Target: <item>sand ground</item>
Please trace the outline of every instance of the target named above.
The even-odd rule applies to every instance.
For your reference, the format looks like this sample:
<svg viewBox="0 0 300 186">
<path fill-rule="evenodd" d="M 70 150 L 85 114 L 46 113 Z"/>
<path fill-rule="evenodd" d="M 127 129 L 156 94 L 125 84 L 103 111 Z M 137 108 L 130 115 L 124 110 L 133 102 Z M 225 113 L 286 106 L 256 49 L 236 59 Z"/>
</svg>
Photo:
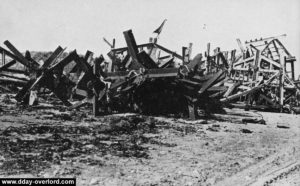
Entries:
<svg viewBox="0 0 300 186">
<path fill-rule="evenodd" d="M 82 109 L 78 111 L 70 111 L 52 100 L 51 104 L 42 103 L 38 106 L 27 108 L 18 104 L 12 99 L 12 95 L 0 94 L 0 177 L 77 177 L 77 185 L 218 185 L 222 186 L 263 185 L 277 186 L 282 185 L 300 185 L 300 115 L 253 111 L 246 111 L 239 109 L 226 109 L 227 114 L 216 114 L 212 118 L 193 121 L 178 118 L 146 116 L 133 114 L 119 114 L 107 116 L 93 117 L 88 109 Z M 265 120 L 266 124 L 242 122 L 244 118 L 248 119 Z"/>
</svg>

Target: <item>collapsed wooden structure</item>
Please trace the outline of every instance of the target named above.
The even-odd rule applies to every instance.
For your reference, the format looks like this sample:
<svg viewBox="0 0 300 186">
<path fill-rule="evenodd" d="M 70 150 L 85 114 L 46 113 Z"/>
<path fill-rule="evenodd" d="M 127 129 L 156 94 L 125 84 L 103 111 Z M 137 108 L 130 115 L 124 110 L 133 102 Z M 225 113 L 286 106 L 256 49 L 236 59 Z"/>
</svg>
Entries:
<svg viewBox="0 0 300 186">
<path fill-rule="evenodd" d="M 229 70 L 229 77 L 231 81 L 231 87 L 230 89 L 221 101 L 224 102 L 231 102 L 238 99 L 246 102 L 245 108 L 249 109 L 252 108 L 277 110 L 282 112 L 283 110 L 290 111 L 299 106 L 299 87 L 295 81 L 295 74 L 294 63 L 296 60 L 281 42 L 278 37 L 271 37 L 267 38 L 264 38 L 247 41 L 245 43 L 245 48 L 241 43 L 239 39 L 237 40 L 242 53 L 234 58 L 231 62 Z"/>
<path fill-rule="evenodd" d="M 60 46 L 45 59 L 44 63 L 40 64 L 32 58 L 30 52 L 26 51 L 25 56 L 8 41 L 3 42 L 9 50 L 0 47 L 2 63 L 0 67 L 0 88 L 6 91 L 11 91 L 7 85 L 12 84 L 19 89 L 15 97 L 17 101 L 27 104 L 33 104 L 36 97 L 30 95 L 36 92 L 41 93 L 47 91 L 52 93 L 71 109 L 77 109 L 89 103 L 93 105 L 93 115 L 121 112 L 136 112 L 148 114 L 170 114 L 182 116 L 187 116 L 192 119 L 196 119 L 201 111 L 207 114 L 214 112 L 221 112 L 223 107 L 229 104 L 233 106 L 241 106 L 234 103 L 244 103 L 244 109 L 271 109 L 279 111 L 292 111 L 299 106 L 299 82 L 295 80 L 295 74 L 294 65 L 295 59 L 277 37 L 246 41 L 245 46 L 237 39 L 241 53 L 237 55 L 236 50 L 228 51 L 222 51 L 218 47 L 211 53 L 209 43 L 204 55 L 200 53 L 191 58 L 192 44 L 187 47 L 182 47 L 182 53 L 178 54 L 157 43 L 157 38 L 150 38 L 148 43 L 137 45 L 132 30 L 123 32 L 127 47 L 115 48 L 115 39 L 111 45 L 105 38 L 104 41 L 112 48 L 108 54 L 111 63 L 106 62 L 102 55 L 93 59 L 93 53 L 88 50 L 84 56 L 79 56 L 75 50 L 67 54 L 64 49 Z"/>
</svg>

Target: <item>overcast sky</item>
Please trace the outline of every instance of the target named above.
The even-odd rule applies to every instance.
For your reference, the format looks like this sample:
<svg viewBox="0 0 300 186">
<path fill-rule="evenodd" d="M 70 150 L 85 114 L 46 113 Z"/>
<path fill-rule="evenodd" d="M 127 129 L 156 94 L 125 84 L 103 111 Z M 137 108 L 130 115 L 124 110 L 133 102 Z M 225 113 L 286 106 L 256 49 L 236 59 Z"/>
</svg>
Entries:
<svg viewBox="0 0 300 186">
<path fill-rule="evenodd" d="M 66 47 L 68 51 L 76 49 L 81 53 L 91 49 L 97 56 L 102 53 L 106 54 L 110 48 L 102 41 L 102 37 L 106 37 L 109 41 L 116 37 L 116 47 L 126 46 L 122 31 L 132 29 L 138 44 L 148 42 L 150 36 L 153 36 L 152 32 L 167 18 L 167 21 L 160 37 L 159 44 L 179 53 L 182 46 L 188 46 L 189 41 L 193 43 L 193 56 L 205 50 L 207 42 L 211 42 L 212 48 L 219 46 L 223 50 L 238 48 L 236 37 L 243 41 L 251 39 L 287 34 L 286 38 L 281 39 L 289 51 L 300 60 L 300 0 L 197 0 L 72 0 L 0 0 L 0 46 L 6 40 L 10 41 L 21 51 L 29 50 L 42 51 L 54 50 L 59 45 Z M 299 60 L 296 64 L 299 75 L 300 69 Z"/>
</svg>

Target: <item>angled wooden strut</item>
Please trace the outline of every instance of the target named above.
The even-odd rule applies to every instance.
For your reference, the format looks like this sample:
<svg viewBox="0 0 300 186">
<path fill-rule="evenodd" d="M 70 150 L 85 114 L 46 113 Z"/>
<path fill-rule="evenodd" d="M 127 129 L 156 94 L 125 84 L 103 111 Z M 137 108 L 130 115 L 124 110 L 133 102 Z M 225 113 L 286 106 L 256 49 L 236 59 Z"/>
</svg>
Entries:
<svg viewBox="0 0 300 186">
<path fill-rule="evenodd" d="M 224 71 L 222 70 L 221 70 L 214 75 L 214 76 L 204 83 L 200 90 L 199 89 L 198 93 L 201 94 L 206 91 L 206 90 L 212 86 L 213 86 L 214 83 L 223 75 L 224 75 Z"/>
<path fill-rule="evenodd" d="M 7 47 L 8 48 L 12 51 L 15 56 L 16 56 L 17 60 L 25 66 L 29 68 L 37 69 L 39 65 L 37 62 L 33 61 L 29 61 L 23 56 L 21 52 L 19 52 L 7 39 L 4 43 Z"/>
<path fill-rule="evenodd" d="M 136 43 L 135 39 L 133 35 L 132 30 L 128 30 L 128 31 L 123 32 L 128 48 L 128 52 L 132 59 L 132 64 L 130 68 L 136 70 L 141 68 L 145 68 L 149 69 L 154 68 L 158 68 L 158 66 L 145 51 L 138 51 L 138 47 Z"/>
<path fill-rule="evenodd" d="M 136 70 L 145 67 L 139 62 L 141 62 L 140 58 L 138 54 L 138 48 L 131 29 L 127 31 L 123 32 L 128 48 L 128 52 L 132 59 L 131 69 L 135 69 Z"/>
</svg>

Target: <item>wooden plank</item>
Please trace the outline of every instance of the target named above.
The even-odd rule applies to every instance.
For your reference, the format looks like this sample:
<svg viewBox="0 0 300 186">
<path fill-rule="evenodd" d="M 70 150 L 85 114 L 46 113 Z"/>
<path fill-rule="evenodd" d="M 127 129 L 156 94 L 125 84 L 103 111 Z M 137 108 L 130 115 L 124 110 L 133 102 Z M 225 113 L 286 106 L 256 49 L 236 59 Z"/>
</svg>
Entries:
<svg viewBox="0 0 300 186">
<path fill-rule="evenodd" d="M 192 49 L 193 43 L 189 43 L 188 52 L 188 61 L 190 61 L 192 52 Z"/>
<path fill-rule="evenodd" d="M 206 57 L 210 56 L 210 43 L 207 43 L 207 46 Z"/>
<path fill-rule="evenodd" d="M 295 71 L 294 68 L 295 70 L 294 65 L 294 61 L 291 61 L 291 68 L 292 76 L 292 80 L 295 81 Z"/>
<path fill-rule="evenodd" d="M 178 55 L 177 53 L 170 50 L 156 43 L 154 45 L 161 50 L 162 50 L 167 53 L 168 53 L 177 58 L 183 60 L 183 56 Z"/>
<path fill-rule="evenodd" d="M 284 86 L 285 74 L 285 70 L 284 66 L 285 62 L 283 54 L 283 52 L 281 52 L 280 55 L 280 60 L 281 66 L 279 80 L 279 103 L 281 108 L 280 109 L 281 113 L 283 111 L 284 95 Z"/>
<path fill-rule="evenodd" d="M 160 63 L 162 64 L 158 67 L 161 68 L 166 68 L 170 66 L 173 62 L 174 61 L 174 57 L 171 57 L 168 61 L 167 59 L 164 63 Z"/>
<path fill-rule="evenodd" d="M 141 51 L 138 55 L 139 58 L 141 63 L 145 68 L 149 69 L 154 68 L 158 68 L 157 64 L 153 61 L 145 51 Z"/>
<path fill-rule="evenodd" d="M 3 54 L 4 53 L 11 58 L 17 60 L 18 62 L 18 57 L 13 54 L 7 50 L 3 48 L 0 46 L 0 50 Z"/>
<path fill-rule="evenodd" d="M 145 76 L 150 78 L 163 77 L 177 77 L 178 75 L 178 69 L 176 68 L 165 68 L 161 69 L 150 69 L 145 72 Z"/>
<path fill-rule="evenodd" d="M 16 60 L 13 60 L 0 67 L 0 72 L 5 70 L 14 65 L 15 63 L 16 65 Z"/>
<path fill-rule="evenodd" d="M 202 61 L 202 54 L 200 53 L 196 55 L 187 65 L 187 66 L 190 70 L 194 70 L 194 69 L 197 65 L 201 65 L 202 63 L 201 59 Z"/>
<path fill-rule="evenodd" d="M 264 60 L 269 63 L 279 68 L 281 67 L 280 64 L 270 59 L 265 57 L 266 56 L 261 56 L 261 59 Z"/>
<path fill-rule="evenodd" d="M 220 90 L 220 91 L 210 95 L 209 97 L 212 98 L 214 98 L 222 95 L 228 90 L 226 89 L 222 90 Z M 226 86 L 226 88 L 227 88 L 227 87 Z"/>
<path fill-rule="evenodd" d="M 182 47 L 182 56 L 183 56 L 182 60 L 182 64 L 185 65 L 188 63 L 187 54 L 187 47 Z"/>
<path fill-rule="evenodd" d="M 197 82 L 186 79 L 180 79 L 179 81 L 184 83 L 189 84 L 193 86 L 200 86 L 201 84 Z"/>
<path fill-rule="evenodd" d="M 235 82 L 237 83 L 232 84 L 227 90 L 224 95 L 224 97 L 228 97 L 230 94 L 231 96 L 231 94 L 235 89 L 235 88 L 241 84 L 240 82 Z"/>
<path fill-rule="evenodd" d="M 228 89 L 228 87 L 224 86 L 212 86 L 214 87 L 209 87 L 211 88 L 207 89 L 207 91 L 212 91 L 210 92 L 217 91 L 223 91 Z"/>
<path fill-rule="evenodd" d="M 88 104 L 89 100 L 86 98 L 82 100 L 77 102 L 69 107 L 71 109 L 77 109 L 87 104 Z"/>
<path fill-rule="evenodd" d="M 57 58 L 61 55 L 66 48 L 64 49 L 60 46 L 59 45 L 56 49 L 51 55 L 44 63 L 40 68 L 40 69 L 44 69 L 50 66 L 52 62 L 53 64 Z"/>
<path fill-rule="evenodd" d="M 242 54 L 246 53 L 245 52 L 245 50 L 240 40 L 241 39 L 236 39 L 237 42 Z"/>
<path fill-rule="evenodd" d="M 88 97 L 88 94 L 86 90 L 82 90 L 78 88 L 76 88 L 75 91 L 76 94 L 84 97 Z"/>
<path fill-rule="evenodd" d="M 50 71 L 57 70 L 63 70 L 64 67 L 71 62 L 73 61 L 77 62 L 75 61 L 77 60 L 79 56 L 78 57 L 77 53 L 76 50 L 72 51 L 69 55 L 59 62 L 53 65 L 49 68 Z"/>
<path fill-rule="evenodd" d="M 115 48 L 111 50 L 113 52 L 120 53 L 124 52 L 128 50 L 128 47 L 124 47 L 120 48 Z M 143 44 L 137 45 L 138 48 L 149 47 L 154 47 L 155 46 L 154 43 L 147 43 Z"/>
<path fill-rule="evenodd" d="M 27 82 L 26 81 L 16 80 L 17 79 L 2 78 L 0 76 L 0 84 L 12 84 L 18 86 L 22 86 L 26 85 Z"/>
<path fill-rule="evenodd" d="M 225 73 L 225 72 L 220 76 L 219 77 L 216 81 L 215 81 L 213 86 L 223 86 L 224 83 L 227 82 L 228 78 Z"/>
<path fill-rule="evenodd" d="M 161 60 L 168 59 L 172 57 L 171 55 L 165 55 L 167 56 L 160 57 L 157 59 Z"/>
<path fill-rule="evenodd" d="M 6 74 L 2 74 L 4 73 L 0 74 L 0 76 L 6 77 L 10 78 L 24 81 L 28 81 L 28 79 L 19 77 Z"/>
<path fill-rule="evenodd" d="M 227 98 L 223 98 L 219 100 L 222 102 L 229 101 L 240 97 L 242 96 L 253 92 L 256 91 L 262 87 L 260 86 L 256 87 L 255 87 L 250 90 L 245 91 L 241 93 L 236 94 L 231 96 L 228 96 Z"/>
<path fill-rule="evenodd" d="M 8 72 L 15 73 L 24 74 L 27 73 L 23 70 L 11 69 L 5 69 L 4 72 Z"/>
<path fill-rule="evenodd" d="M 215 67 L 217 71 L 219 71 L 220 63 L 220 58 L 218 54 L 220 53 L 220 49 L 218 46 L 214 51 L 215 55 L 214 53 L 216 67 Z"/>
<path fill-rule="evenodd" d="M 289 52 L 281 42 L 279 39 L 275 39 L 274 42 L 276 41 L 282 48 L 286 54 L 290 57 L 291 57 L 291 54 Z"/>
<path fill-rule="evenodd" d="M 188 103 L 189 118 L 189 119 L 193 120 L 197 119 L 198 116 L 197 107 L 195 103 Z"/>
<path fill-rule="evenodd" d="M 252 79 L 255 81 L 256 80 L 258 76 L 258 72 L 260 59 L 260 51 L 258 50 L 256 50 L 255 59 L 254 60 L 253 75 Z"/>
<path fill-rule="evenodd" d="M 35 79 L 33 83 L 27 91 L 30 91 L 35 89 L 38 84 L 42 82 L 42 81 L 46 79 L 45 76 L 46 76 L 44 73 L 41 75 L 36 79 Z"/>
<path fill-rule="evenodd" d="M 99 104 L 98 97 L 98 93 L 95 93 L 93 97 L 93 114 L 94 116 L 98 116 L 99 114 Z M 94 61 L 93 72 L 93 74 L 97 75 L 100 68 L 100 63 L 99 63 L 96 61 Z"/>
<path fill-rule="evenodd" d="M 204 84 L 198 92 L 200 94 L 201 94 L 206 91 L 206 90 L 212 86 L 213 86 L 213 85 L 218 78 L 222 75 L 223 75 L 224 71 L 221 70 L 215 74 L 214 75 L 213 77 L 204 83 Z"/>
<path fill-rule="evenodd" d="M 6 61 L 6 56 L 4 51 L 0 52 L 2 53 L 2 66 L 5 65 Z"/>
<path fill-rule="evenodd" d="M 159 77 L 176 77 L 178 74 L 178 69 L 176 68 L 163 68 L 159 69 L 147 69 L 144 73 L 145 76 L 150 78 Z M 132 71 L 123 71 L 107 73 L 107 78 L 110 79 L 123 79 L 126 77 L 128 77 L 129 73 L 134 73 L 138 74 L 141 72 L 138 70 L 134 70 Z"/>
<path fill-rule="evenodd" d="M 272 109 L 272 106 L 260 105 L 254 105 L 250 106 L 251 109 L 270 109 L 270 106 Z M 242 109 L 249 108 L 249 106 L 250 105 L 241 104 L 237 104 L 231 103 L 231 107 L 232 106 L 235 108 L 241 108 Z M 276 109 L 275 107 L 274 109 Z"/>
<path fill-rule="evenodd" d="M 249 68 L 248 68 L 236 67 L 238 68 L 234 68 L 233 71 L 243 71 L 248 72 L 249 70 Z M 278 72 L 278 70 L 273 70 L 259 69 L 260 72 Z"/>
<path fill-rule="evenodd" d="M 18 61 L 24 65 L 25 66 L 29 68 L 37 69 L 39 65 L 35 62 L 36 63 L 33 63 L 27 60 L 21 53 L 22 52 L 19 52 L 7 39 L 4 43 L 7 47 L 8 48 L 11 50 L 18 59 Z"/>
</svg>

